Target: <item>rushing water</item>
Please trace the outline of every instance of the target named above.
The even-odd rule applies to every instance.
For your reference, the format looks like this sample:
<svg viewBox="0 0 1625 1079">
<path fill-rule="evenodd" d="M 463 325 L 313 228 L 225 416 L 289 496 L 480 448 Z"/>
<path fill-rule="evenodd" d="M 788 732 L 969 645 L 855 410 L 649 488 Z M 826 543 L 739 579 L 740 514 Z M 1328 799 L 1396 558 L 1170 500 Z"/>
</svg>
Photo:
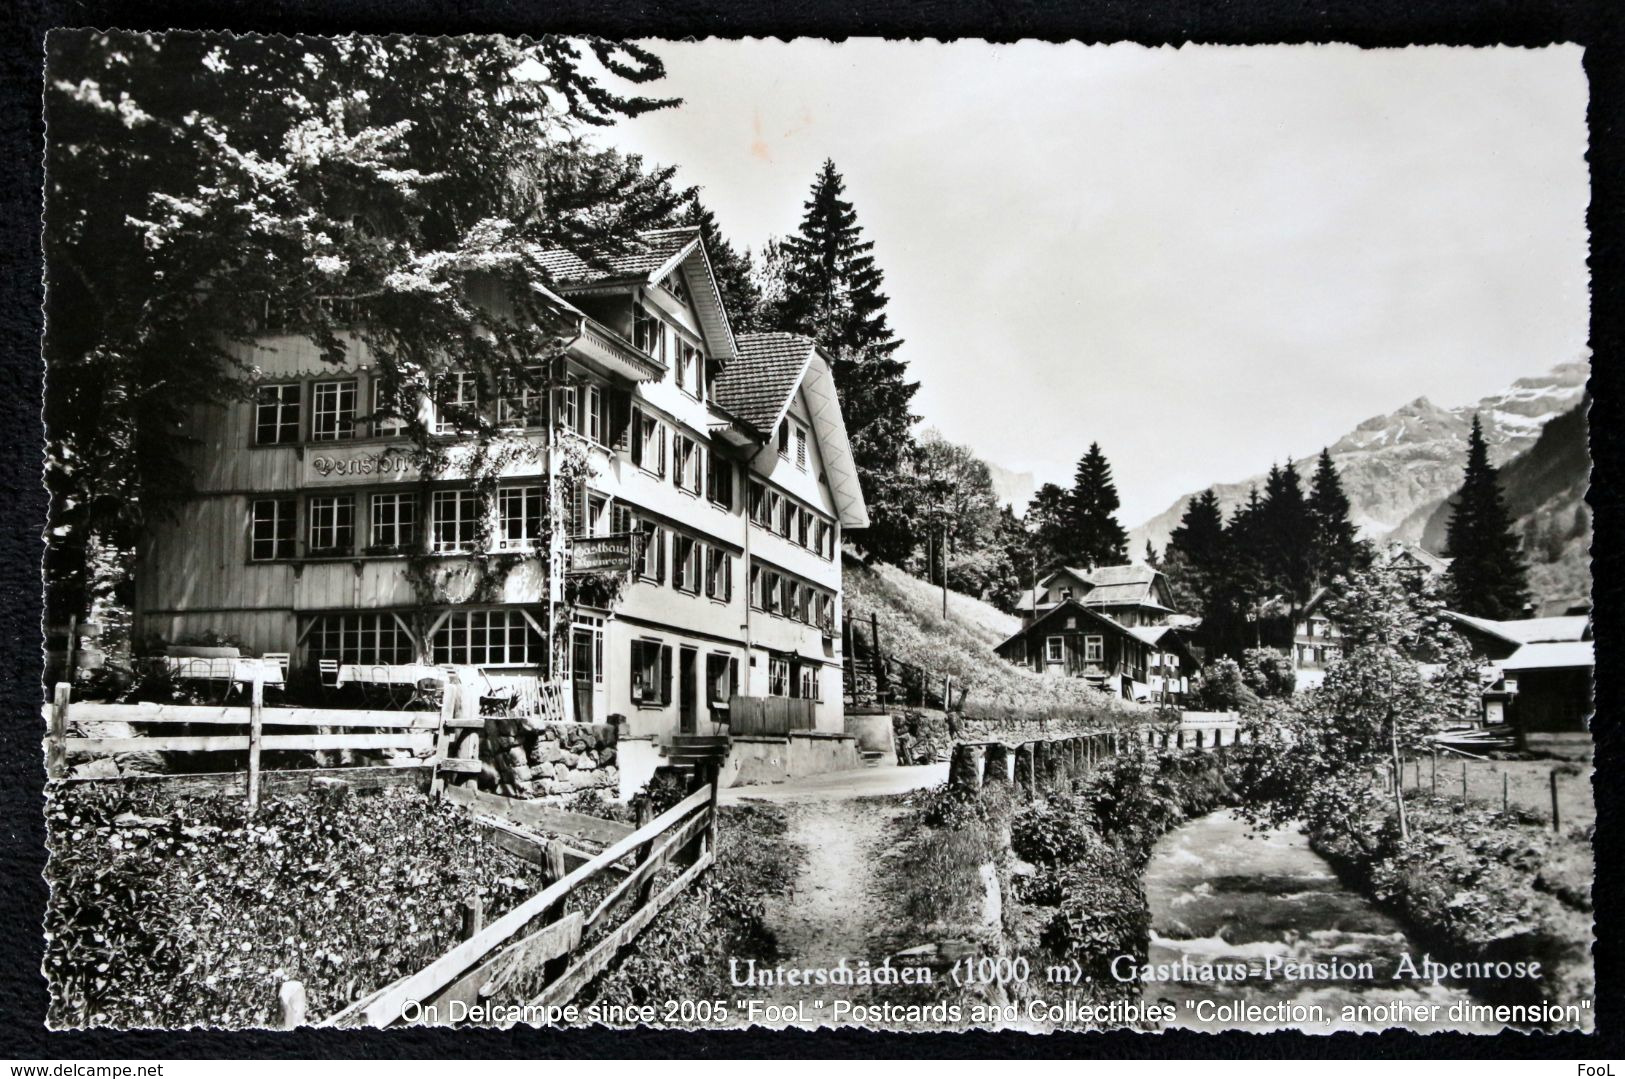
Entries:
<svg viewBox="0 0 1625 1079">
<path fill-rule="evenodd" d="M 1397 922 L 1343 884 L 1295 828 L 1250 837 L 1247 826 L 1228 810 L 1187 823 L 1159 840 L 1147 867 L 1145 885 L 1153 922 L 1148 964 L 1178 969 L 1157 971 L 1143 985 L 1144 1001 L 1172 1003 L 1179 1009 L 1178 1025 L 1198 1029 L 1275 1029 L 1296 1025 L 1308 1032 L 1379 1029 L 1392 1025 L 1418 1030 L 1487 1030 L 1495 1028 L 1449 1019 L 1449 1006 L 1470 999 L 1462 990 L 1418 978 L 1393 978 L 1405 954 L 1420 968 L 1427 950 L 1412 942 Z M 1327 1022 L 1294 1022 L 1282 1015 L 1250 1023 L 1231 1014 L 1220 1019 L 1221 1009 L 1247 1003 L 1263 1006 L 1284 1004 L 1320 1008 Z M 1343 1019 L 1344 1007 L 1390 1008 L 1363 1021 Z M 1413 1009 L 1437 1006 L 1433 1021 L 1417 1020 Z M 1286 964 L 1320 965 L 1290 977 Z"/>
</svg>

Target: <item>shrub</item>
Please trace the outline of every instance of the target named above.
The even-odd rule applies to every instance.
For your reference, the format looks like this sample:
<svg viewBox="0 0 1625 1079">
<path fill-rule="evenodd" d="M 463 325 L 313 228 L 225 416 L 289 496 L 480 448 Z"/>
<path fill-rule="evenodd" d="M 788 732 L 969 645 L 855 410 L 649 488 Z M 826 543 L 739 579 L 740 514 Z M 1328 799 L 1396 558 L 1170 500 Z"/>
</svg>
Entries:
<svg viewBox="0 0 1625 1079">
<path fill-rule="evenodd" d="M 945 784 L 936 787 L 917 791 L 909 796 L 910 802 L 916 809 L 920 820 L 929 827 L 955 831 L 970 824 L 985 824 L 988 820 L 988 810 L 980 793 Z"/>
<path fill-rule="evenodd" d="M 1260 698 L 1283 698 L 1292 696 L 1295 689 L 1295 670 L 1289 656 L 1277 649 L 1264 647 L 1244 650 L 1241 664 L 1242 679 L 1246 687 Z"/>
<path fill-rule="evenodd" d="M 1258 697 L 1246 684 L 1240 665 L 1233 659 L 1221 656 L 1203 669 L 1195 680 L 1194 692 L 1203 708 L 1210 711 L 1240 711 L 1257 702 Z"/>
<path fill-rule="evenodd" d="M 671 769 L 662 768 L 657 771 L 634 798 L 634 805 L 637 799 L 646 799 L 649 804 L 650 818 L 652 819 L 681 802 L 688 794 L 687 780 L 684 774 Z"/>
<path fill-rule="evenodd" d="M 565 802 L 564 807 L 567 811 L 619 822 L 630 822 L 633 818 L 633 811 L 630 805 L 607 799 L 599 789 L 587 789 L 574 794 Z"/>
<path fill-rule="evenodd" d="M 1096 830 L 1098 822 L 1090 804 L 1078 798 L 1034 803 L 1017 811 L 1011 822 L 1011 844 L 1013 852 L 1023 860 L 1042 866 L 1069 865 L 1080 861 L 1103 843 Z"/>
<path fill-rule="evenodd" d="M 1102 844 L 1088 850 L 1077 862 L 1048 869 L 1038 885 L 1040 892 L 1056 898 L 1056 909 L 1039 936 L 1045 948 L 1059 958 L 1078 961 L 1088 975 L 1103 979 L 1109 977 L 1111 960 L 1126 953 L 1144 957 L 1149 944 L 1150 914 L 1143 890 L 1140 867 L 1122 853 Z"/>
</svg>

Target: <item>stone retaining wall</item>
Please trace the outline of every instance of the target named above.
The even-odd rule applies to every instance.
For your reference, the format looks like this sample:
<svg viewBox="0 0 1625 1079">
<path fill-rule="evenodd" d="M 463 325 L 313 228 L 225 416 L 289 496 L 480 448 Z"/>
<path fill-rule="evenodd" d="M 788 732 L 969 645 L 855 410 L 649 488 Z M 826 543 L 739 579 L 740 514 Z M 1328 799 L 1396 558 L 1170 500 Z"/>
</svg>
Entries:
<svg viewBox="0 0 1625 1079">
<path fill-rule="evenodd" d="M 619 786 L 617 729 L 610 725 L 574 723 L 540 723 L 533 726 L 520 717 L 486 717 L 479 753 L 483 762 L 495 769 L 499 792 L 508 796 L 529 797 L 572 794 L 583 790 L 600 789 L 613 793 Z"/>
</svg>

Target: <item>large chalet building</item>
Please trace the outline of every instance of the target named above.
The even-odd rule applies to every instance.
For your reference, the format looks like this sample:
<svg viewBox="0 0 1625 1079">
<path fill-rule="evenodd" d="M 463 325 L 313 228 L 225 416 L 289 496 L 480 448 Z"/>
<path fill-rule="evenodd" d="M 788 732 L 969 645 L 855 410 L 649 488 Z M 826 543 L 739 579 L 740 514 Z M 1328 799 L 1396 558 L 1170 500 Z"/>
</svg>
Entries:
<svg viewBox="0 0 1625 1079">
<path fill-rule="evenodd" d="M 633 737 L 693 732 L 703 720 L 722 720 L 735 695 L 811 699 L 818 731 L 843 730 L 840 547 L 844 530 L 868 523 L 828 358 L 810 339 L 786 334 L 734 334 L 697 228 L 646 233 L 632 251 L 596 267 L 562 251 L 546 256 L 556 303 L 576 325 L 566 353 L 567 386 L 483 401 L 474 375 L 457 375 L 443 397 L 494 417 L 508 450 L 492 497 L 484 497 L 454 464 L 426 484 L 413 464 L 401 427 L 376 408 L 379 379 L 364 339 L 351 334 L 342 365 L 327 364 L 306 338 L 268 334 L 241 352 L 257 375 L 245 400 L 203 409 L 192 426 L 196 486 L 172 522 L 154 525 L 139 549 L 137 635 L 174 641 L 224 634 L 256 652 L 288 653 L 294 670 L 309 670 L 322 661 L 361 666 L 419 663 L 476 667 L 490 675 L 567 680 L 573 717 L 598 722 L 622 715 Z M 548 519 L 549 457 L 566 437 L 583 447 L 592 477 L 568 498 L 565 565 L 590 536 L 634 564 L 617 598 L 603 609 L 576 607 L 562 646 L 549 652 L 549 553 L 535 551 Z M 456 596 L 457 571 L 481 545 L 526 555 L 478 599 Z M 427 556 L 454 587 L 427 611 L 408 566 Z M 469 438 L 425 399 L 420 408 L 453 452 Z"/>
</svg>

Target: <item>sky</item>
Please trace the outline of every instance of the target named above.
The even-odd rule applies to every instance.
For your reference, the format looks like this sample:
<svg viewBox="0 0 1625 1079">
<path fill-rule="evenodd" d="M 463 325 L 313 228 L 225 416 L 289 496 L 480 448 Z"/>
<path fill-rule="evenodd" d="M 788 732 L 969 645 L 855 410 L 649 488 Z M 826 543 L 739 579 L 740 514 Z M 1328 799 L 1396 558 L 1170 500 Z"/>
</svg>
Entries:
<svg viewBox="0 0 1625 1079">
<path fill-rule="evenodd" d="M 1186 493 L 1319 450 L 1362 421 L 1424 395 L 1447 407 L 1471 402 L 1517 379 L 1584 356 L 1588 322 L 1586 85 L 1577 45 L 1535 50 L 1425 48 L 1372 51 L 1340 46 L 1144 48 L 1132 45 L 711 41 L 647 43 L 668 66 L 661 93 L 683 97 L 682 107 L 625 121 L 603 136 L 615 146 L 679 168 L 739 248 L 795 231 L 819 164 L 834 159 L 885 278 L 889 316 L 914 379 L 922 422 L 1003 467 L 1065 484 L 1090 441 L 1098 441 L 1114 467 L 1125 526 L 1135 526 Z"/>
</svg>

